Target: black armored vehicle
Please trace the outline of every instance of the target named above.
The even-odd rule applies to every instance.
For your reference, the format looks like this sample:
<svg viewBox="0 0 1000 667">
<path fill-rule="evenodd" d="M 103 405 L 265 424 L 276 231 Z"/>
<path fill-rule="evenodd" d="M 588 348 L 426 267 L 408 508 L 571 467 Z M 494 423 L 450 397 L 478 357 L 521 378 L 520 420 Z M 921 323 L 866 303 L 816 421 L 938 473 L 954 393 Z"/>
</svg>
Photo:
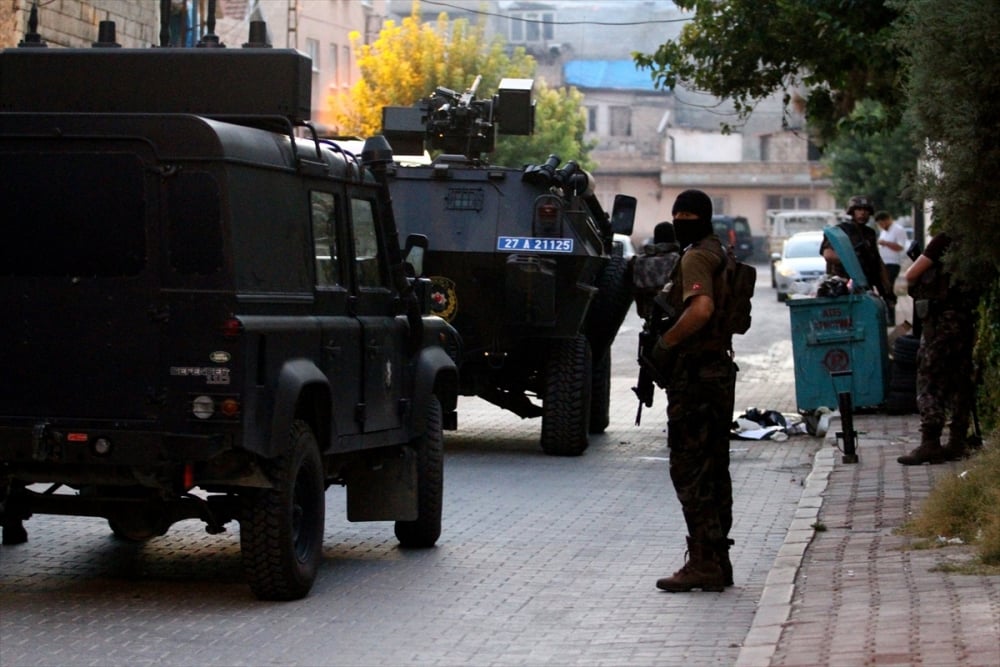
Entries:
<svg viewBox="0 0 1000 667">
<path fill-rule="evenodd" d="M 0 51 L 0 211 L 4 240 L 0 245 L 0 294 L 5 318 L 0 333 L 0 514 L 5 545 L 26 541 L 25 521 L 34 513 L 105 517 L 114 536 L 136 542 L 164 534 L 179 519 L 201 519 L 211 534 L 238 520 L 245 577 L 261 599 L 297 599 L 309 593 L 322 558 L 326 488 L 345 485 L 350 521 L 392 521 L 402 546 L 431 547 L 441 532 L 443 429 L 455 428 L 460 338 L 451 326 L 428 311 L 402 254 L 384 176 L 393 158 L 385 139 L 374 137 L 359 158 L 309 133 L 311 62 L 298 51 L 268 48 L 265 26 L 255 21 L 246 48 L 115 48 L 114 24 L 101 23 L 101 38 L 92 49 L 44 48 L 33 21 L 22 47 Z M 426 239 L 410 238 L 410 246 L 426 248 Z"/>
<path fill-rule="evenodd" d="M 432 284 L 432 310 L 454 325 L 462 337 L 461 394 L 481 397 L 524 418 L 541 416 L 541 449 L 551 455 L 580 455 L 588 445 L 588 434 L 603 432 L 609 421 L 610 347 L 633 299 L 626 278 L 626 261 L 612 239 L 614 233 L 631 234 L 635 211 L 635 198 L 617 194 L 610 217 L 595 196 L 593 177 L 571 160 L 562 165 L 554 154 L 543 164 L 516 168 L 491 165 L 480 157 L 494 150 L 496 134 L 531 134 L 534 118 L 531 79 L 504 79 L 492 99 L 475 99 L 480 78 L 463 94 L 441 87 L 415 107 L 386 107 L 383 111 L 383 132 L 398 155 L 440 151 L 430 164 L 397 163 L 390 173 L 390 188 L 401 233 L 425 234 L 432 242 L 423 267 Z"/>
</svg>

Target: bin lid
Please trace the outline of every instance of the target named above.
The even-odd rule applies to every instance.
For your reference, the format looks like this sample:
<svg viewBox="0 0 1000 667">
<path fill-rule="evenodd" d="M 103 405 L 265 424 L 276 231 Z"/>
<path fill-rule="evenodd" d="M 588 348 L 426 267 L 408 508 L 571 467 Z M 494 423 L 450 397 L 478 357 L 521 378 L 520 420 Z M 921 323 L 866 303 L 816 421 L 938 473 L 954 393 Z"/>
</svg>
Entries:
<svg viewBox="0 0 1000 667">
<path fill-rule="evenodd" d="M 869 284 L 848 236 L 839 226 L 829 226 L 823 229 L 824 235 L 836 253 L 849 277 L 853 280 L 855 285 L 863 289 L 869 289 Z"/>
</svg>

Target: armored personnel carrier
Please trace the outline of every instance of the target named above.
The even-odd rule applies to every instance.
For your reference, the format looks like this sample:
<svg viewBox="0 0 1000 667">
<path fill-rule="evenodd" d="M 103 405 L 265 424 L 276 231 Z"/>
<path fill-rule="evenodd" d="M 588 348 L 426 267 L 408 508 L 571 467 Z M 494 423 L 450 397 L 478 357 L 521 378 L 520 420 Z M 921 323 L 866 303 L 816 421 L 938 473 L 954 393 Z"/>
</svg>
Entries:
<svg viewBox="0 0 1000 667">
<path fill-rule="evenodd" d="M 348 520 L 392 522 L 403 546 L 431 547 L 441 532 L 443 429 L 455 428 L 460 339 L 453 327 L 422 309 L 402 256 L 384 175 L 392 153 L 382 137 L 368 141 L 360 158 L 309 134 L 311 61 L 298 51 L 268 48 L 264 24 L 255 21 L 246 48 L 224 48 L 208 39 L 201 49 L 116 49 L 114 23 L 104 22 L 96 49 L 44 48 L 34 14 L 22 47 L 0 51 L 0 182 L 3 186 L 0 292 L 5 313 L 0 338 L 0 517 L 5 545 L 26 541 L 25 520 L 36 513 L 104 517 L 115 535 L 130 542 L 155 538 L 181 519 L 201 519 L 211 534 L 237 519 L 246 580 L 260 599 L 294 599 L 308 594 L 321 563 L 327 487 L 346 486 Z M 410 246 L 427 247 L 426 239 L 410 237 Z"/>
<path fill-rule="evenodd" d="M 544 164 L 515 168 L 492 165 L 481 158 L 494 150 L 496 134 L 531 134 L 534 118 L 531 79 L 504 79 L 492 99 L 475 99 L 479 78 L 463 94 L 441 87 L 415 107 L 385 107 L 382 130 L 397 154 L 440 152 L 429 165 L 396 164 L 390 172 L 390 188 L 401 233 L 425 235 L 432 241 L 423 265 L 432 285 L 432 310 L 454 325 L 464 338 L 460 393 L 481 397 L 524 418 L 541 416 L 541 449 L 550 455 L 579 455 L 588 447 L 588 434 L 603 432 L 608 423 L 610 391 L 610 346 L 631 302 L 624 258 L 615 249 L 613 233 L 631 234 L 636 199 L 617 194 L 610 217 L 595 196 L 593 177 L 572 161 L 563 163 L 553 154 Z"/>
</svg>

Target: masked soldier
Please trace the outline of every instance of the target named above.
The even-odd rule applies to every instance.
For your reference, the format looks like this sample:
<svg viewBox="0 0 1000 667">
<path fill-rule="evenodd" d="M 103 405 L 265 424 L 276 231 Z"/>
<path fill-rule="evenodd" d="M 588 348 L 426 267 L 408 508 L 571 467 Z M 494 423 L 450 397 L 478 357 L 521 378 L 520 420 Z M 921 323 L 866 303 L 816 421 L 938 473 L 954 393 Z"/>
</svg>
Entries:
<svg viewBox="0 0 1000 667">
<path fill-rule="evenodd" d="M 662 374 L 669 377 L 668 400 L 668 444 L 670 452 L 670 474 L 688 527 L 688 557 L 683 567 L 671 576 L 658 579 L 657 588 L 672 592 L 683 592 L 698 588 L 705 591 L 720 591 L 732 581 L 728 534 L 732 524 L 732 486 L 729 468 L 729 433 L 732 420 L 737 367 L 732 358 L 731 337 L 721 325 L 722 309 L 717 306 L 725 300 L 727 287 L 724 277 L 726 254 L 713 232 L 711 199 L 700 190 L 686 190 L 677 197 L 672 210 L 675 235 L 683 251 L 670 299 L 679 314 L 676 321 L 657 342 L 654 356 Z"/>
</svg>

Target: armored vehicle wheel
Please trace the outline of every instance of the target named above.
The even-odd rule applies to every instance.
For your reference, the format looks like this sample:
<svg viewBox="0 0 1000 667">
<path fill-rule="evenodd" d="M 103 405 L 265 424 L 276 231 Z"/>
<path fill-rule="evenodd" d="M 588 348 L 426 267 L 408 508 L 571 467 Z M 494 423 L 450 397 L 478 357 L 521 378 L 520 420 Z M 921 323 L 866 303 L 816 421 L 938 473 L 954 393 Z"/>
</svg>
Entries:
<svg viewBox="0 0 1000 667">
<path fill-rule="evenodd" d="M 442 411 L 440 403 L 436 396 L 431 396 L 427 409 L 425 433 L 410 443 L 417 453 L 418 487 L 418 519 L 411 521 L 396 521 L 394 528 L 395 534 L 402 547 L 423 548 L 434 546 L 441 533 L 441 523 L 443 488 L 443 460 Z"/>
<path fill-rule="evenodd" d="M 588 446 L 588 432 L 591 396 L 591 356 L 590 347 L 585 336 L 579 335 L 574 338 L 557 340 L 553 342 L 546 368 L 541 437 L 541 447 L 546 454 L 558 456 L 576 456 L 582 454 Z"/>
<path fill-rule="evenodd" d="M 599 290 L 588 310 L 586 322 L 586 331 L 592 350 L 597 351 L 610 347 L 633 301 L 632 289 L 627 279 L 628 261 L 622 257 L 614 256 L 609 259 L 609 263 L 598 276 L 594 284 Z"/>
<path fill-rule="evenodd" d="M 241 550 L 245 577 L 257 598 L 269 600 L 289 600 L 302 598 L 308 593 L 316 576 L 322 553 L 322 542 L 325 518 L 324 475 L 315 437 L 307 422 L 296 420 L 290 430 L 288 447 L 285 454 L 263 465 L 276 485 L 271 489 L 253 490 L 245 496 L 241 526 Z"/>
<path fill-rule="evenodd" d="M 591 403 L 589 426 L 589 434 L 599 434 L 604 432 L 610 422 L 610 400 L 611 356 L 610 349 L 606 349 L 598 356 L 592 356 Z"/>
</svg>

